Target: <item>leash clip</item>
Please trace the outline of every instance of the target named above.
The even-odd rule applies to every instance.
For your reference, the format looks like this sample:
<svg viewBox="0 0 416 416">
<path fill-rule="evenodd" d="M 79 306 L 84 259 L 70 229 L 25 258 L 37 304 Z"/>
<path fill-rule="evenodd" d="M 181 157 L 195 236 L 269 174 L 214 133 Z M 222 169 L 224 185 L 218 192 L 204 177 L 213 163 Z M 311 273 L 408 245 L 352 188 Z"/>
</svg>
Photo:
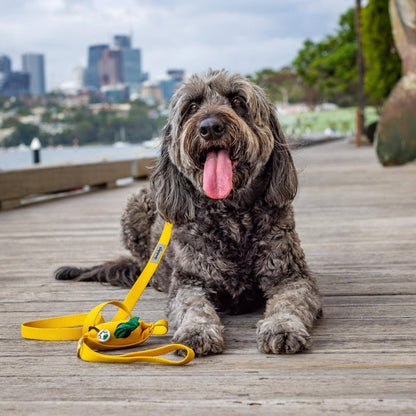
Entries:
<svg viewBox="0 0 416 416">
<path fill-rule="evenodd" d="M 78 340 L 77 347 L 77 356 L 80 360 L 81 358 L 81 357 L 80 353 L 83 342 L 83 337 L 82 337 Z"/>
</svg>

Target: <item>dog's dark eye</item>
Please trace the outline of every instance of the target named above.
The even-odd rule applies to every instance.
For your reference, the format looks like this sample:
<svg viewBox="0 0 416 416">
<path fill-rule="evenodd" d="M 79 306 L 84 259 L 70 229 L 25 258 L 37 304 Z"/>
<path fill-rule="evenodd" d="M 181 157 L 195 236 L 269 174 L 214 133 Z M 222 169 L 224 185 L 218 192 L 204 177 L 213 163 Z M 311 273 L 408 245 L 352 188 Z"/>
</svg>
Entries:
<svg viewBox="0 0 416 416">
<path fill-rule="evenodd" d="M 234 110 L 239 116 L 244 117 L 246 116 L 247 111 L 247 107 L 246 102 L 244 98 L 240 96 L 233 96 L 235 97 L 231 98 L 231 105 Z"/>
<path fill-rule="evenodd" d="M 188 109 L 188 113 L 190 114 L 194 114 L 199 108 L 198 104 L 194 103 L 191 103 Z"/>
<path fill-rule="evenodd" d="M 237 96 L 238 97 L 234 97 L 231 102 L 233 106 L 240 106 L 244 104 L 244 100 L 241 97 Z"/>
</svg>

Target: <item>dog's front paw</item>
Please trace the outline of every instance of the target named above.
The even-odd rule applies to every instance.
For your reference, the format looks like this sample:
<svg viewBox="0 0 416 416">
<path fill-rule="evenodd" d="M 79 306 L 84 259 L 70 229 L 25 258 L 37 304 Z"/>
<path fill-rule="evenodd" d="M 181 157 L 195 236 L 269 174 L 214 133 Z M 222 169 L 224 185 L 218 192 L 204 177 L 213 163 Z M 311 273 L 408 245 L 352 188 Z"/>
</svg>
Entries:
<svg viewBox="0 0 416 416">
<path fill-rule="evenodd" d="M 173 338 L 173 342 L 183 344 L 193 349 L 197 356 L 202 356 L 210 354 L 217 354 L 223 352 L 224 348 L 223 331 L 223 326 L 211 324 L 199 324 L 201 325 L 183 326 L 179 327 L 175 333 Z"/>
<path fill-rule="evenodd" d="M 283 354 L 291 354 L 306 350 L 310 345 L 311 339 L 309 334 L 301 320 L 295 316 L 288 316 L 284 318 L 270 317 L 258 322 L 257 327 L 257 343 L 259 351 L 264 353 Z"/>
</svg>

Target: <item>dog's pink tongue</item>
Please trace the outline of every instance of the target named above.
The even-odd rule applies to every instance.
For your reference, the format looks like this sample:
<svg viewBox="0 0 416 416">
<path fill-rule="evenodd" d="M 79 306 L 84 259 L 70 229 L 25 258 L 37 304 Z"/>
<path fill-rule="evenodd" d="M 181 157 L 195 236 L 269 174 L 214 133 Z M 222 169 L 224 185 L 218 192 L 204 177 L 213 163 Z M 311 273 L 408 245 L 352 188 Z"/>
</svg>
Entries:
<svg viewBox="0 0 416 416">
<path fill-rule="evenodd" d="M 228 196 L 232 188 L 232 163 L 228 151 L 224 150 L 217 151 L 219 152 L 213 151 L 209 152 L 207 156 L 204 168 L 203 181 L 203 188 L 205 192 L 210 198 L 217 199 L 222 199 Z"/>
</svg>

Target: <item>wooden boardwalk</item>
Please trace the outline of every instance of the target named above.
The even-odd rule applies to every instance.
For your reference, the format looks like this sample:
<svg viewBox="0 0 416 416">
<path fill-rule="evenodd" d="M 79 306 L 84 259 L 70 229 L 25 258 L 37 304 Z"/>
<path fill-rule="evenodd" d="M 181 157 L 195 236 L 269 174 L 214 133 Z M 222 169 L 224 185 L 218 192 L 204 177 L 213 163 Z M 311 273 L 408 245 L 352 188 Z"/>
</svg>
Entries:
<svg viewBox="0 0 416 416">
<path fill-rule="evenodd" d="M 124 253 L 119 242 L 119 217 L 128 194 L 135 191 L 140 184 L 55 201 L 0 213 L 0 364 L 0 415 L 137 415 L 324 415 L 416 415 L 416 163 L 389 169 L 379 166 L 371 147 L 356 148 L 346 141 L 297 150 L 294 155 L 300 174 L 300 189 L 295 204 L 297 227 L 310 265 L 316 273 L 324 299 L 324 316 L 313 331 L 314 344 L 310 352 L 293 356 L 263 355 L 257 352 L 255 341 L 255 325 L 261 313 L 222 318 L 226 328 L 226 353 L 197 359 L 183 368 L 149 364 L 104 364 L 83 362 L 76 357 L 76 342 L 50 342 L 25 340 L 20 337 L 20 324 L 24 321 L 59 315 L 86 312 L 99 303 L 111 299 L 124 299 L 127 290 L 90 283 L 57 282 L 52 279 L 52 271 L 62 264 L 89 265 L 113 258 Z M 147 288 L 135 310 L 144 320 L 150 322 L 164 317 L 165 296 Z M 153 346 L 169 343 L 170 337 L 153 337 L 146 345 Z"/>
</svg>

